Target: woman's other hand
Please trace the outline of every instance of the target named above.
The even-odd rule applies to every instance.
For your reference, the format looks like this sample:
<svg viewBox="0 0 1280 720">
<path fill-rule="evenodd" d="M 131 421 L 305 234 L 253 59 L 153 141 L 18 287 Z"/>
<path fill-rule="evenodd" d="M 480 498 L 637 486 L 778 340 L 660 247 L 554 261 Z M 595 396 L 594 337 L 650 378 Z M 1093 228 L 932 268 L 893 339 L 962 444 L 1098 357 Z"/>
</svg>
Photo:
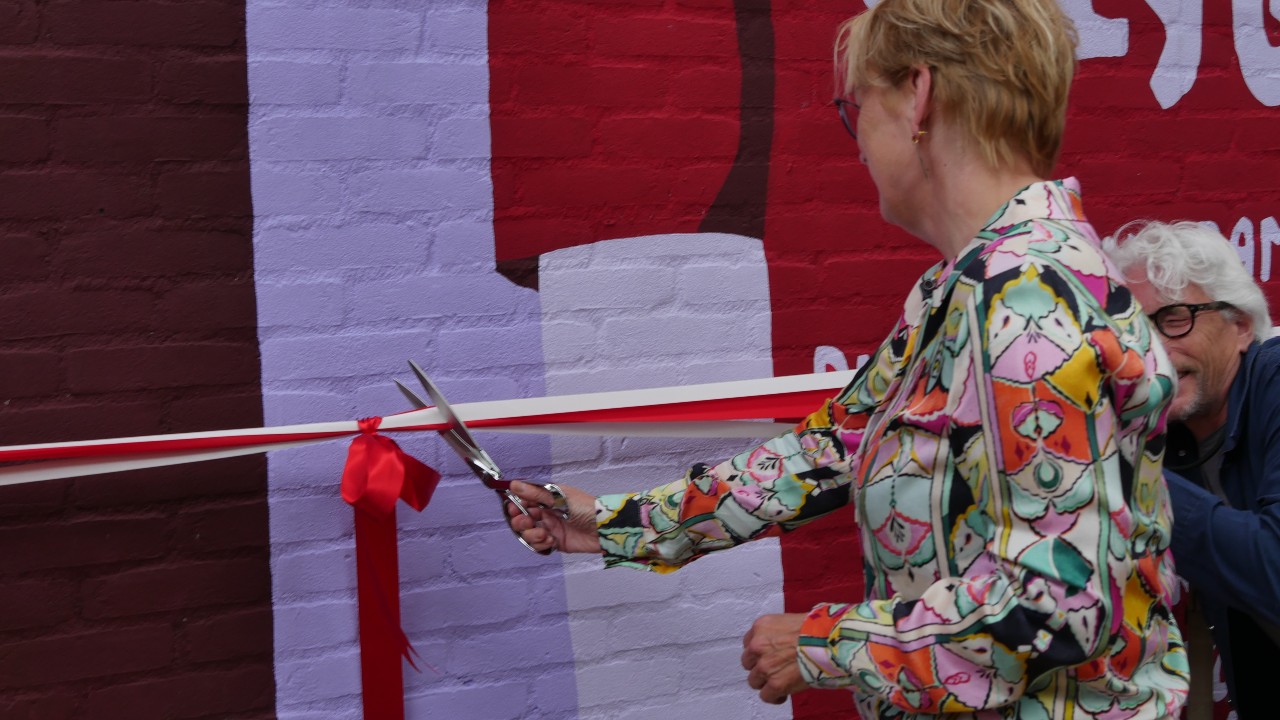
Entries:
<svg viewBox="0 0 1280 720">
<path fill-rule="evenodd" d="M 801 630 L 807 616 L 803 613 L 767 614 L 757 619 L 743 640 L 742 666 L 748 671 L 748 683 L 751 688 L 759 691 L 759 696 L 763 701 L 773 704 L 782 704 L 791 695 L 809 689 L 800 671 L 798 660 L 798 643 Z"/>
<path fill-rule="evenodd" d="M 555 550 L 570 553 L 602 553 L 595 518 L 595 496 L 571 486 L 557 485 L 567 501 L 567 518 L 554 510 L 555 498 L 543 485 L 512 481 L 509 490 L 523 501 L 530 515 L 525 515 L 512 503 L 505 504 L 511 526 L 525 542 L 538 551 Z"/>
</svg>

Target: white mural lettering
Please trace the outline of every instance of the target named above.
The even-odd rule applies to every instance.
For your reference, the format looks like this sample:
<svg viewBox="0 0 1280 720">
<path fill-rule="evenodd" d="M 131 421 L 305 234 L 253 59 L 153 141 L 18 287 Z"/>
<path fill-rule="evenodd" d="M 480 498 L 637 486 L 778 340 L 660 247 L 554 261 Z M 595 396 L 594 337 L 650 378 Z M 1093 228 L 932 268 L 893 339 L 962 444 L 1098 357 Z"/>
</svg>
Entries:
<svg viewBox="0 0 1280 720">
<path fill-rule="evenodd" d="M 1268 9 L 1274 19 L 1280 19 L 1280 0 L 1233 0 L 1233 28 L 1235 45 L 1242 73 L 1247 86 L 1256 99 L 1268 106 L 1280 106 L 1280 48 L 1271 44 L 1264 27 L 1265 15 Z"/>
</svg>

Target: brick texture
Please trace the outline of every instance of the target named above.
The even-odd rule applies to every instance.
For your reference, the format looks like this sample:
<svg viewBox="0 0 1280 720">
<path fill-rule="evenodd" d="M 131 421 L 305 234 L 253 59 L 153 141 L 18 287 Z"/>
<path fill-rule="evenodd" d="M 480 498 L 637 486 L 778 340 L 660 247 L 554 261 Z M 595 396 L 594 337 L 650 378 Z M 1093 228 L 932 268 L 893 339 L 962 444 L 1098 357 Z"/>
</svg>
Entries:
<svg viewBox="0 0 1280 720">
<path fill-rule="evenodd" d="M 249 191 L 244 3 L 212 1 L 16 0 L 0 4 L 0 244 L 6 261 L 0 271 L 0 443 L 16 444 L 261 424 Z M 0 653 L 0 718 L 274 718 L 265 461 L 252 457 L 199 465 L 0 488 Z"/>
</svg>

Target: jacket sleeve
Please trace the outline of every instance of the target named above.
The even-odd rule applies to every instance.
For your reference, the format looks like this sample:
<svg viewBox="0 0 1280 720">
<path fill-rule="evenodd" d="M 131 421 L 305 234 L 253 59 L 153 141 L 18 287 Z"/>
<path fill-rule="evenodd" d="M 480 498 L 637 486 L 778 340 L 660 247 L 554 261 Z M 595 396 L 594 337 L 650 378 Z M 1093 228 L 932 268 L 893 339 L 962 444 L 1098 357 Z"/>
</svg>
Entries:
<svg viewBox="0 0 1280 720">
<path fill-rule="evenodd" d="M 800 641 L 801 669 L 811 686 L 852 688 L 912 713 L 967 713 L 1014 703 L 1033 679 L 1064 666 L 1081 666 L 1081 676 L 1106 673 L 1101 656 L 1110 637 L 1124 632 L 1114 600 L 1133 590 L 1123 585 L 1135 572 L 1129 537 L 1138 525 L 1126 512 L 1123 478 L 1134 468 L 1121 448 L 1150 447 L 1159 440 L 1159 412 L 1168 397 L 1170 381 L 1156 382 L 1154 355 L 1122 343 L 1115 330 L 1086 319 L 1069 281 L 1029 263 L 1014 276 L 1004 274 L 979 285 L 983 298 L 970 301 L 966 317 L 944 334 L 949 338 L 972 337 L 967 353 L 958 352 L 948 407 L 953 409 L 949 434 L 957 492 L 970 494 L 944 507 L 958 516 L 952 530 L 954 576 L 938 579 L 915 600 L 900 596 L 848 605 L 819 605 L 808 615 Z M 1135 481 L 1160 486 L 1159 466 L 1152 460 Z M 1124 639 L 1141 647 L 1146 629 L 1138 626 Z"/>
<path fill-rule="evenodd" d="M 1250 456 L 1249 468 L 1262 475 L 1257 478 L 1257 508 L 1234 508 L 1210 492 L 1172 471 L 1166 470 L 1165 475 L 1173 502 L 1175 517 L 1172 546 L 1178 573 L 1187 579 L 1196 590 L 1218 601 L 1271 623 L 1280 624 L 1280 373 L 1273 364 L 1255 377 L 1251 385 L 1249 403 L 1256 406 L 1249 411 L 1248 446 L 1236 449 Z"/>
<path fill-rule="evenodd" d="M 596 500 L 597 527 L 607 567 L 626 566 L 668 573 L 701 556 L 808 522 L 849 503 L 852 473 L 868 418 L 883 398 L 902 361 L 903 351 L 914 330 L 901 320 L 892 334 L 840 395 L 809 416 L 793 430 L 714 466 L 696 464 L 682 479 L 643 493 L 603 495 Z"/>
<path fill-rule="evenodd" d="M 1172 547 L 1178 573 L 1185 578 L 1195 590 L 1229 606 L 1274 624 L 1280 624 L 1280 492 L 1263 498 L 1261 510 L 1235 509 L 1216 496 L 1172 471 L 1164 471 L 1175 511 Z M 1280 465 L 1271 465 L 1267 474 L 1280 473 Z M 1272 463 L 1280 463 L 1280 452 L 1272 451 Z"/>
</svg>

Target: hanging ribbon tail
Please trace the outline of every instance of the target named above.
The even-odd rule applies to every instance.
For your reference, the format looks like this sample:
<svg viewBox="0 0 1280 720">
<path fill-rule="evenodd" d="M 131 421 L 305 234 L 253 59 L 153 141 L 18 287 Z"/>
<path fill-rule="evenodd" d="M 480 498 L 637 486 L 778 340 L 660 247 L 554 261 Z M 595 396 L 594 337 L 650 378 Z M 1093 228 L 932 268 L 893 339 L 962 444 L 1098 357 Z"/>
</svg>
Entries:
<svg viewBox="0 0 1280 720">
<path fill-rule="evenodd" d="M 377 433 L 381 418 L 368 418 L 359 422 L 361 434 L 352 440 L 342 478 L 342 497 L 354 507 L 358 590 L 358 605 L 364 714 L 366 718 L 404 720 L 403 659 L 417 670 L 413 657 L 417 655 L 401 626 L 398 568 L 398 549 L 395 504 L 398 498 L 419 512 L 425 508 L 440 478 L 438 472 L 405 453 L 394 441 Z"/>
</svg>

